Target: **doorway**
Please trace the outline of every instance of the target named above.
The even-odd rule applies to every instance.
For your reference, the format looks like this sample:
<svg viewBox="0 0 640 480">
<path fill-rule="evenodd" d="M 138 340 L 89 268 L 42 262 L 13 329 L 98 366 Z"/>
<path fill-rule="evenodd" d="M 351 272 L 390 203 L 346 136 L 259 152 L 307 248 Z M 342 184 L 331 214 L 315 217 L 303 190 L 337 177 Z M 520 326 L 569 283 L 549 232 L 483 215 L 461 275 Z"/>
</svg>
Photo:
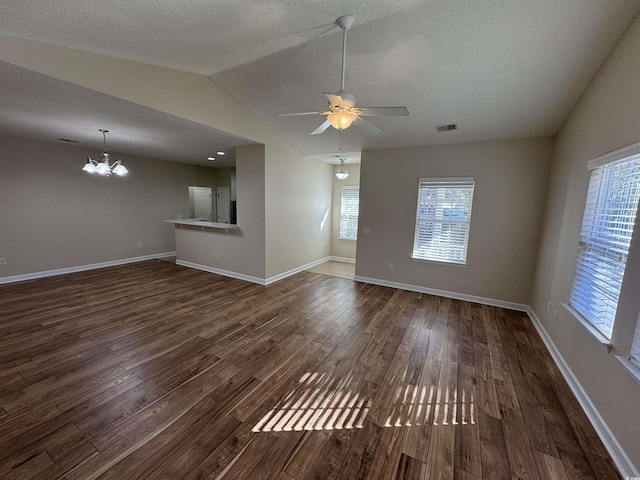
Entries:
<svg viewBox="0 0 640 480">
<path fill-rule="evenodd" d="M 230 223 L 230 187 L 216 187 L 216 196 L 217 200 L 216 204 L 217 220 L 218 223 Z"/>
<path fill-rule="evenodd" d="M 212 203 L 211 199 L 212 193 L 212 189 L 209 187 L 194 187 L 193 191 L 194 199 L 194 214 L 195 218 L 202 218 L 207 220 L 205 221 L 212 221 Z"/>
</svg>

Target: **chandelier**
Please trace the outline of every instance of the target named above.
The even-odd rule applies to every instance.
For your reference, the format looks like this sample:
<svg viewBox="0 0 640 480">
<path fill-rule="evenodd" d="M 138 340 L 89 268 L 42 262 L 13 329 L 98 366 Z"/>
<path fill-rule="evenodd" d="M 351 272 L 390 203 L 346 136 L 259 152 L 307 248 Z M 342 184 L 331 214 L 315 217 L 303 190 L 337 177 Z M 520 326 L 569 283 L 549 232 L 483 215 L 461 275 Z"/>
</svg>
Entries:
<svg viewBox="0 0 640 480">
<path fill-rule="evenodd" d="M 89 155 L 87 161 L 82 170 L 89 173 L 97 173 L 104 176 L 110 176 L 112 172 L 120 176 L 127 175 L 128 171 L 124 165 L 122 160 L 118 160 L 111 164 L 110 163 L 110 157 L 108 152 L 107 154 L 106 137 L 106 133 L 109 131 L 105 129 L 98 129 L 103 135 L 103 150 L 100 161 L 92 159 Z"/>
<path fill-rule="evenodd" d="M 339 171 L 334 174 L 338 179 L 343 180 L 349 177 L 349 173 L 346 169 L 344 163 L 346 160 L 346 158 L 340 158 L 341 165 Z M 340 131 L 340 147 L 339 147 L 341 154 L 344 154 L 344 137 L 342 129 Z"/>
<path fill-rule="evenodd" d="M 344 163 L 346 159 L 344 158 L 340 158 L 341 165 L 339 171 L 335 173 L 336 177 L 341 180 L 348 178 L 349 174 L 349 173 L 346 169 Z"/>
</svg>

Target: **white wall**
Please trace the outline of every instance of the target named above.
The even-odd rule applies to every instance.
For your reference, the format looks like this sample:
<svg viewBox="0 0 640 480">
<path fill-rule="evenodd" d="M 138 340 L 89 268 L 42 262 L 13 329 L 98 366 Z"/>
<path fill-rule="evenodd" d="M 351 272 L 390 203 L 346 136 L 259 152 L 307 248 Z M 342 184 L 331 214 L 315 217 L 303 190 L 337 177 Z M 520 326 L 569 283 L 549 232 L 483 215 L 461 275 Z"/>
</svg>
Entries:
<svg viewBox="0 0 640 480">
<path fill-rule="evenodd" d="M 7 259 L 7 266 L 0 266 L 0 278 L 21 275 L 175 251 L 175 243 L 172 226 L 161 221 L 179 215 L 189 218 L 188 185 L 214 185 L 214 169 L 110 152 L 113 159 L 122 158 L 130 172 L 126 177 L 92 175 L 82 171 L 87 155 L 97 158 L 101 152 L 86 148 L 0 135 L 0 256 Z M 137 248 L 137 242 L 142 242 L 142 248 Z"/>
<path fill-rule="evenodd" d="M 356 260 L 356 276 L 381 280 L 519 304 L 529 304 L 542 218 L 552 143 L 552 138 L 539 138 L 362 152 L 360 184 L 360 224 Z M 419 177 L 475 177 L 475 185 L 469 239 L 467 267 L 411 260 Z M 364 226 L 371 227 L 371 234 L 361 233 Z M 393 271 L 387 269 L 388 263 L 393 263 Z"/>
<path fill-rule="evenodd" d="M 609 354 L 560 303 L 567 302 L 571 285 L 589 177 L 586 166 L 588 161 L 603 154 L 640 141 L 640 18 L 637 18 L 592 82 L 556 139 L 546 212 L 531 304 L 542 325 L 612 433 L 633 463 L 640 468 L 640 414 L 640 383 L 628 373 L 614 356 L 615 353 L 623 354 L 630 338 L 614 338 L 614 350 Z M 637 223 L 619 307 L 622 326 L 634 324 L 637 317 L 640 286 L 638 227 Z M 547 303 L 551 301 L 551 311 L 547 313 Z"/>
<path fill-rule="evenodd" d="M 355 260 L 357 241 L 345 240 L 339 240 L 340 223 L 342 186 L 359 186 L 360 182 L 360 164 L 347 164 L 345 168 L 350 173 L 346 180 L 341 180 L 335 177 L 335 173 L 341 169 L 339 165 L 333 167 L 333 187 L 331 223 L 332 227 L 331 242 L 331 256 Z"/>
</svg>

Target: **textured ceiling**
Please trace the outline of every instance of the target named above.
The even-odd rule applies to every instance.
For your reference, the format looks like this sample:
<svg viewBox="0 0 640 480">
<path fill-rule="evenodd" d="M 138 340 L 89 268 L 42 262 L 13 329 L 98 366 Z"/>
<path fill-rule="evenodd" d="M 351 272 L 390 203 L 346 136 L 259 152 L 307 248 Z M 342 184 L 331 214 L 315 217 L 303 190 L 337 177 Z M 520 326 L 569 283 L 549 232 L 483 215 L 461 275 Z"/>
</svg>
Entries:
<svg viewBox="0 0 640 480">
<path fill-rule="evenodd" d="M 74 141 L 70 144 L 102 150 L 103 140 L 100 127 L 109 130 L 106 137 L 109 152 L 118 152 L 186 163 L 218 167 L 235 165 L 235 146 L 255 143 L 248 140 L 145 107 L 81 87 L 4 62 L 0 62 L 0 132 L 11 135 L 65 143 L 62 139 Z M 216 151 L 225 151 L 225 156 L 216 155 Z M 213 162 L 208 161 L 209 155 L 217 159 Z"/>
<path fill-rule="evenodd" d="M 639 0 L 453 0 L 431 1 L 396 0 L 250 1 L 245 0 L 176 2 L 172 0 L 137 1 L 59 0 L 4 0 L 0 5 L 0 33 L 206 75 L 255 113 L 303 153 L 331 158 L 338 151 L 339 135 L 333 128 L 314 138 L 308 134 L 322 122 L 322 117 L 275 118 L 275 114 L 326 109 L 323 91 L 336 92 L 340 85 L 342 31 L 333 22 L 340 15 L 353 15 L 356 21 L 348 33 L 346 90 L 356 96 L 358 106 L 408 106 L 410 117 L 371 118 L 371 122 L 383 130 L 379 136 L 367 136 L 351 126 L 344 134 L 345 150 L 394 148 L 434 144 L 554 135 L 639 10 Z M 436 134 L 435 125 L 458 123 L 460 131 Z M 149 120 L 132 118 L 132 123 Z"/>
</svg>

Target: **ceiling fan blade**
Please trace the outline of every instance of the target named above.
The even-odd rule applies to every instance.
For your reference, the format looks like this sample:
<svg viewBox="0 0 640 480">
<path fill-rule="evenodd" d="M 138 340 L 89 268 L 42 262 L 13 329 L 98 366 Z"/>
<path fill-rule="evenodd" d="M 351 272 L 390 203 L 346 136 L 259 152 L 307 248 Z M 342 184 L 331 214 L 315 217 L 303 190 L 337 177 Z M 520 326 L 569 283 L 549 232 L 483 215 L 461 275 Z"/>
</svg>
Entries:
<svg viewBox="0 0 640 480">
<path fill-rule="evenodd" d="M 327 99 L 329 102 L 330 106 L 340 105 L 340 106 L 344 104 L 344 102 L 343 98 L 339 95 L 334 94 L 325 92 L 323 92 L 323 94 Z"/>
<path fill-rule="evenodd" d="M 353 123 L 355 125 L 365 132 L 371 135 L 377 135 L 381 133 L 381 130 L 377 127 L 360 117 L 357 117 Z"/>
<path fill-rule="evenodd" d="M 408 116 L 410 111 L 405 107 L 358 107 L 363 112 L 359 115 L 368 116 Z"/>
<path fill-rule="evenodd" d="M 279 117 L 295 116 L 310 115 L 322 115 L 327 113 L 325 112 L 304 112 L 300 113 L 293 113 L 277 114 L 274 116 Z"/>
<path fill-rule="evenodd" d="M 331 124 L 327 119 L 326 121 L 321 124 L 318 128 L 311 133 L 311 135 L 318 135 L 324 132 Z"/>
</svg>

